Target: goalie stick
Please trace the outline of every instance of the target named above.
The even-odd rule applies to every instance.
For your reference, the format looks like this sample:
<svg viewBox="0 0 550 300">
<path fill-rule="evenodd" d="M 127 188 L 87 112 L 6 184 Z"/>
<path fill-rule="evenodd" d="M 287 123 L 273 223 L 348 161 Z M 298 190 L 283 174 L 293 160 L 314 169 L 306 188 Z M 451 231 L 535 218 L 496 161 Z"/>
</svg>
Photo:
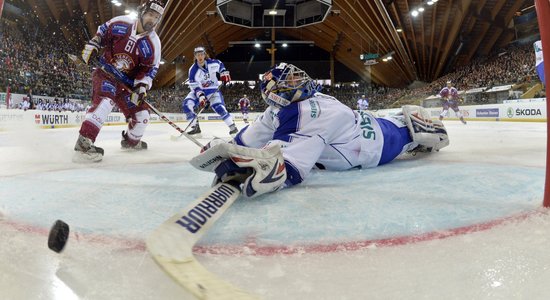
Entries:
<svg viewBox="0 0 550 300">
<path fill-rule="evenodd" d="M 199 263 L 192 253 L 192 248 L 196 243 L 212 226 L 233 203 L 241 193 L 238 182 L 230 182 L 228 183 L 219 183 L 213 187 L 205 194 L 191 202 L 187 207 L 167 220 L 149 235 L 146 241 L 147 248 L 157 264 L 180 285 L 199 299 L 239 300 L 243 299 L 258 299 L 258 298 L 226 282 L 210 272 Z"/>
</svg>

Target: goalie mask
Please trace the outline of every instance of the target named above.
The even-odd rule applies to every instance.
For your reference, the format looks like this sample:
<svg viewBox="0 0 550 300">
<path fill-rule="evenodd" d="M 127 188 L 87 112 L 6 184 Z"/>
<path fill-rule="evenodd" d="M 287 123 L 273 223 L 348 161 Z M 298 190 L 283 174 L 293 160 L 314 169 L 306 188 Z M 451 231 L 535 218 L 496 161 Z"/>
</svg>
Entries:
<svg viewBox="0 0 550 300">
<path fill-rule="evenodd" d="M 142 26 L 144 30 L 148 32 L 153 30 L 159 24 L 164 12 L 166 5 L 166 0 L 147 0 L 139 6 L 138 11 L 139 19 Z M 158 17 L 152 21 L 144 19 L 145 14 L 149 12 Z"/>
<path fill-rule="evenodd" d="M 269 105 L 279 108 L 287 106 L 292 103 L 312 97 L 317 92 L 321 90 L 321 86 L 315 83 L 306 72 L 291 64 L 283 63 L 279 63 L 274 67 L 263 75 L 262 81 L 260 84 L 261 94 L 264 101 Z"/>
</svg>

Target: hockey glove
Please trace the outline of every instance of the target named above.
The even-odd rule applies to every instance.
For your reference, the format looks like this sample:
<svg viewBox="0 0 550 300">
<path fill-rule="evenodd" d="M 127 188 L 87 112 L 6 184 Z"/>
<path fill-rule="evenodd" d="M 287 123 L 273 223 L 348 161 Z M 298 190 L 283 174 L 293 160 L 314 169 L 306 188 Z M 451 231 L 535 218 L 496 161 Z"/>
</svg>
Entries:
<svg viewBox="0 0 550 300">
<path fill-rule="evenodd" d="M 101 47 L 100 44 L 100 39 L 97 35 L 95 37 L 88 41 L 83 50 L 81 56 L 83 61 L 87 64 L 89 64 L 90 60 L 95 58 L 98 54 Z"/>
<path fill-rule="evenodd" d="M 201 91 L 197 93 L 198 98 L 199 102 L 199 109 L 207 109 L 210 105 L 210 104 L 204 93 L 204 92 Z"/>
<path fill-rule="evenodd" d="M 220 77 L 219 79 L 225 84 L 231 81 L 231 79 L 229 71 L 223 71 L 220 73 Z"/>
<path fill-rule="evenodd" d="M 142 83 L 139 83 L 139 84 L 135 86 L 134 90 L 131 95 L 130 99 L 133 104 L 137 106 L 140 106 L 143 102 L 144 101 L 147 94 L 146 84 Z"/>
</svg>

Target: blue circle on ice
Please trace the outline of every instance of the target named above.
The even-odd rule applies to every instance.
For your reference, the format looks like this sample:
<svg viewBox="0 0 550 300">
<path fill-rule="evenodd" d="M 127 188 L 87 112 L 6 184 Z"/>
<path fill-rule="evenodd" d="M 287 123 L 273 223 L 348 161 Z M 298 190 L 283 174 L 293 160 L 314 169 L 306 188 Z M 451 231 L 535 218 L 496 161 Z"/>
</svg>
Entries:
<svg viewBox="0 0 550 300">
<path fill-rule="evenodd" d="M 371 240 L 413 235 L 445 230 L 489 221 L 519 213 L 532 211 L 539 207 L 543 196 L 544 170 L 540 168 L 487 164 L 454 163 L 417 160 L 399 160 L 378 168 L 340 172 L 314 171 L 303 184 L 255 199 L 239 199 L 233 205 L 206 235 L 200 244 L 240 244 L 252 238 L 259 245 L 290 245 Z M 157 226 L 209 189 L 213 175 L 195 170 L 187 163 L 172 164 L 143 164 L 115 167 L 111 166 L 46 172 L 38 174 L 0 178 L 0 205 L 9 213 L 9 218 L 47 228 L 54 219 L 63 219 L 79 232 L 143 239 Z"/>
</svg>

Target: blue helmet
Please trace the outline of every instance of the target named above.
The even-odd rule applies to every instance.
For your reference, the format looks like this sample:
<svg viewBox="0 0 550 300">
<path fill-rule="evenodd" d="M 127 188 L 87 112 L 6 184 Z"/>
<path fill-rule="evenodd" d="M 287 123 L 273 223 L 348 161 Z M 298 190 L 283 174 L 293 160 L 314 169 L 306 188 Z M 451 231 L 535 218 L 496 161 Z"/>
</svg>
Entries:
<svg viewBox="0 0 550 300">
<path fill-rule="evenodd" d="M 321 91 L 321 86 L 315 83 L 306 72 L 291 64 L 283 63 L 284 62 L 278 64 L 263 75 L 262 81 L 260 84 L 261 94 L 263 99 L 268 105 L 280 108 L 287 106 L 293 102 L 303 100 L 311 97 L 317 92 Z"/>
</svg>

